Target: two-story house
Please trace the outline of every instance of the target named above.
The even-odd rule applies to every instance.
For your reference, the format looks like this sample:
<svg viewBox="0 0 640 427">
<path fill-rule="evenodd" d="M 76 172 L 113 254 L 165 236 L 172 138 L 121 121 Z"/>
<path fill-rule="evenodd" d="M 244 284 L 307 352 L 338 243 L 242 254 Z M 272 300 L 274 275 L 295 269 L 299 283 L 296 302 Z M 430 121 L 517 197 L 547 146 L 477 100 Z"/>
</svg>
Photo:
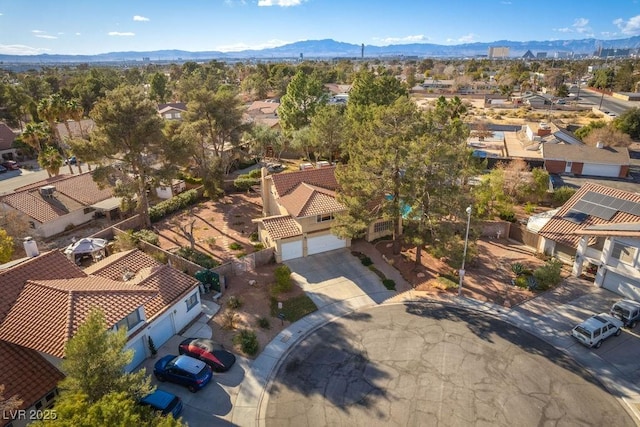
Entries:
<svg viewBox="0 0 640 427">
<path fill-rule="evenodd" d="M 587 269 L 596 271 L 594 283 L 628 298 L 640 300 L 640 195 L 588 182 L 580 188 L 553 216 L 538 232 L 540 237 L 538 251 L 557 256 L 572 264 L 572 275 L 579 276 Z"/>
</svg>

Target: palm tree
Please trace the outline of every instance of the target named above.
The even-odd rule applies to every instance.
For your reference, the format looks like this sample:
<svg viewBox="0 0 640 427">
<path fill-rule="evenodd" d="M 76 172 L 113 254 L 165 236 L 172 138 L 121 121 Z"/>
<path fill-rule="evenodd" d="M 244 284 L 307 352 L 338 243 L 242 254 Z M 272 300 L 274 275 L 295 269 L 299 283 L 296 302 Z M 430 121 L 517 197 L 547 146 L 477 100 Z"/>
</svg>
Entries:
<svg viewBox="0 0 640 427">
<path fill-rule="evenodd" d="M 71 119 L 78 123 L 80 134 L 80 139 L 86 139 L 82 126 L 82 120 L 84 116 L 84 110 L 82 106 L 79 101 L 75 99 L 72 99 L 67 102 L 67 108 L 69 115 Z M 87 167 L 89 171 L 91 171 L 91 167 L 90 163 L 87 163 Z M 78 162 L 78 167 L 80 174 L 81 172 L 80 162 Z"/>
<path fill-rule="evenodd" d="M 31 147 L 39 154 L 44 148 L 43 143 L 46 143 L 50 137 L 49 130 L 45 124 L 41 122 L 31 122 L 26 124 L 25 129 L 22 133 L 22 140 Z"/>
<path fill-rule="evenodd" d="M 67 131 L 67 139 L 71 139 L 73 136 L 68 121 L 73 118 L 74 114 L 73 110 L 75 106 L 71 104 L 71 101 L 63 100 L 62 104 L 60 105 L 59 116 L 63 121 L 64 124 Z M 79 173 L 82 173 L 81 163 L 80 163 L 79 158 L 76 163 Z M 65 147 L 69 144 L 64 143 Z"/>
<path fill-rule="evenodd" d="M 38 162 L 48 173 L 49 177 L 54 176 L 59 174 L 60 169 L 64 162 L 58 150 L 54 146 L 48 145 L 38 154 Z"/>
<path fill-rule="evenodd" d="M 38 116 L 49 124 L 50 129 L 56 143 L 66 160 L 68 157 L 64 148 L 61 137 L 58 131 L 56 124 L 59 119 L 64 113 L 66 101 L 58 94 L 53 94 L 46 98 L 43 99 L 38 103 L 37 108 Z M 73 174 L 73 170 L 70 161 L 68 165 L 70 173 Z"/>
</svg>

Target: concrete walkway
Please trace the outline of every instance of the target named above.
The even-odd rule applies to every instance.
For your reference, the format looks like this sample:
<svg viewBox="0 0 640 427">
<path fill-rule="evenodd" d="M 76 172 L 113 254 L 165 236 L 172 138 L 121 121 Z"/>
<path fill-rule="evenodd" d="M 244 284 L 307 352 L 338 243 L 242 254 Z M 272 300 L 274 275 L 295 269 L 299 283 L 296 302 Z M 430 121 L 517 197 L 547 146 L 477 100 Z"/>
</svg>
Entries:
<svg viewBox="0 0 640 427">
<path fill-rule="evenodd" d="M 434 295 L 413 290 L 394 268 L 385 262 L 378 251 L 368 242 L 356 241 L 350 250 L 361 252 L 370 257 L 379 270 L 399 284 L 398 288 L 408 290 L 381 298 L 367 294 L 376 289 L 359 286 L 345 286 L 345 280 L 331 280 L 327 283 L 312 280 L 297 278 L 320 304 L 317 311 L 292 324 L 277 335 L 253 362 L 247 371 L 233 406 L 231 420 L 234 425 L 245 426 L 264 426 L 269 397 L 265 389 L 292 348 L 315 330 L 340 317 L 363 308 L 383 304 L 394 304 L 418 301 L 433 300 Z M 439 298 L 440 303 L 453 304 L 492 315 L 514 326 L 527 331 L 565 352 L 599 379 L 612 394 L 621 400 L 640 423 L 640 387 L 624 378 L 624 373 L 603 359 L 599 354 L 574 343 L 565 329 L 567 320 L 555 322 L 554 318 L 575 315 L 569 302 L 582 298 L 586 299 L 579 303 L 597 311 L 608 305 L 611 295 L 597 288 L 582 292 L 578 292 L 578 283 L 570 283 L 556 292 L 546 293 L 514 309 L 507 308 L 469 298 L 446 295 Z M 309 262 L 311 258 L 304 258 L 299 261 L 301 266 Z M 583 312 L 577 317 L 586 318 Z M 324 299 L 320 294 L 325 293 Z"/>
</svg>

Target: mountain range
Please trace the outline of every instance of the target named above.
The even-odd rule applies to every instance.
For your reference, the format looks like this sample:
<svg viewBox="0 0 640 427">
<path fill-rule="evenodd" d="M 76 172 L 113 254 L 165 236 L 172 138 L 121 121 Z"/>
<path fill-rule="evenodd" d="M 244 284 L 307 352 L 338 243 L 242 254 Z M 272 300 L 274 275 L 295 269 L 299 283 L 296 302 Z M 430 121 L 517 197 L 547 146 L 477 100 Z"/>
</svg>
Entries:
<svg viewBox="0 0 640 427">
<path fill-rule="evenodd" d="M 258 50 L 246 50 L 234 52 L 207 51 L 193 52 L 181 50 L 161 50 L 142 52 L 114 52 L 92 55 L 62 55 L 58 54 L 20 55 L 0 55 L 1 63 L 30 64 L 78 63 L 149 61 L 198 61 L 215 59 L 220 60 L 275 60 L 302 57 L 306 59 L 323 58 L 361 58 L 362 45 L 340 42 L 330 39 L 301 41 L 277 47 Z M 628 38 L 612 40 L 600 40 L 592 38 L 577 40 L 519 41 L 502 40 L 489 43 L 469 43 L 454 45 L 444 45 L 421 43 L 381 46 L 364 45 L 364 58 L 397 57 L 441 57 L 466 58 L 487 55 L 489 47 L 503 46 L 511 48 L 509 56 L 513 58 L 520 57 L 529 50 L 535 55 L 539 52 L 546 52 L 548 57 L 552 57 L 556 52 L 570 53 L 582 55 L 593 55 L 599 48 L 616 49 L 640 49 L 640 35 Z"/>
</svg>

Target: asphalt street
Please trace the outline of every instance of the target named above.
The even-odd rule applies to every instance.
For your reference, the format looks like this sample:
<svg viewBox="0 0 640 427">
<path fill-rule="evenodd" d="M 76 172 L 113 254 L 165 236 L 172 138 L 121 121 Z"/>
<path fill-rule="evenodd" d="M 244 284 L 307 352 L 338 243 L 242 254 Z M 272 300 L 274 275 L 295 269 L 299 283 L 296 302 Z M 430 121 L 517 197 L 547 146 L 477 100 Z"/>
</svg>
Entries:
<svg viewBox="0 0 640 427">
<path fill-rule="evenodd" d="M 456 426 L 463 425 L 520 426 L 554 425 L 633 426 L 635 422 L 615 398 L 608 393 L 597 380 L 562 352 L 524 331 L 487 315 L 434 303 L 407 303 L 365 309 L 335 320 L 314 332 L 290 350 L 281 363 L 269 387 L 265 422 L 266 426 L 385 425 L 417 426 L 422 425 Z"/>
</svg>

